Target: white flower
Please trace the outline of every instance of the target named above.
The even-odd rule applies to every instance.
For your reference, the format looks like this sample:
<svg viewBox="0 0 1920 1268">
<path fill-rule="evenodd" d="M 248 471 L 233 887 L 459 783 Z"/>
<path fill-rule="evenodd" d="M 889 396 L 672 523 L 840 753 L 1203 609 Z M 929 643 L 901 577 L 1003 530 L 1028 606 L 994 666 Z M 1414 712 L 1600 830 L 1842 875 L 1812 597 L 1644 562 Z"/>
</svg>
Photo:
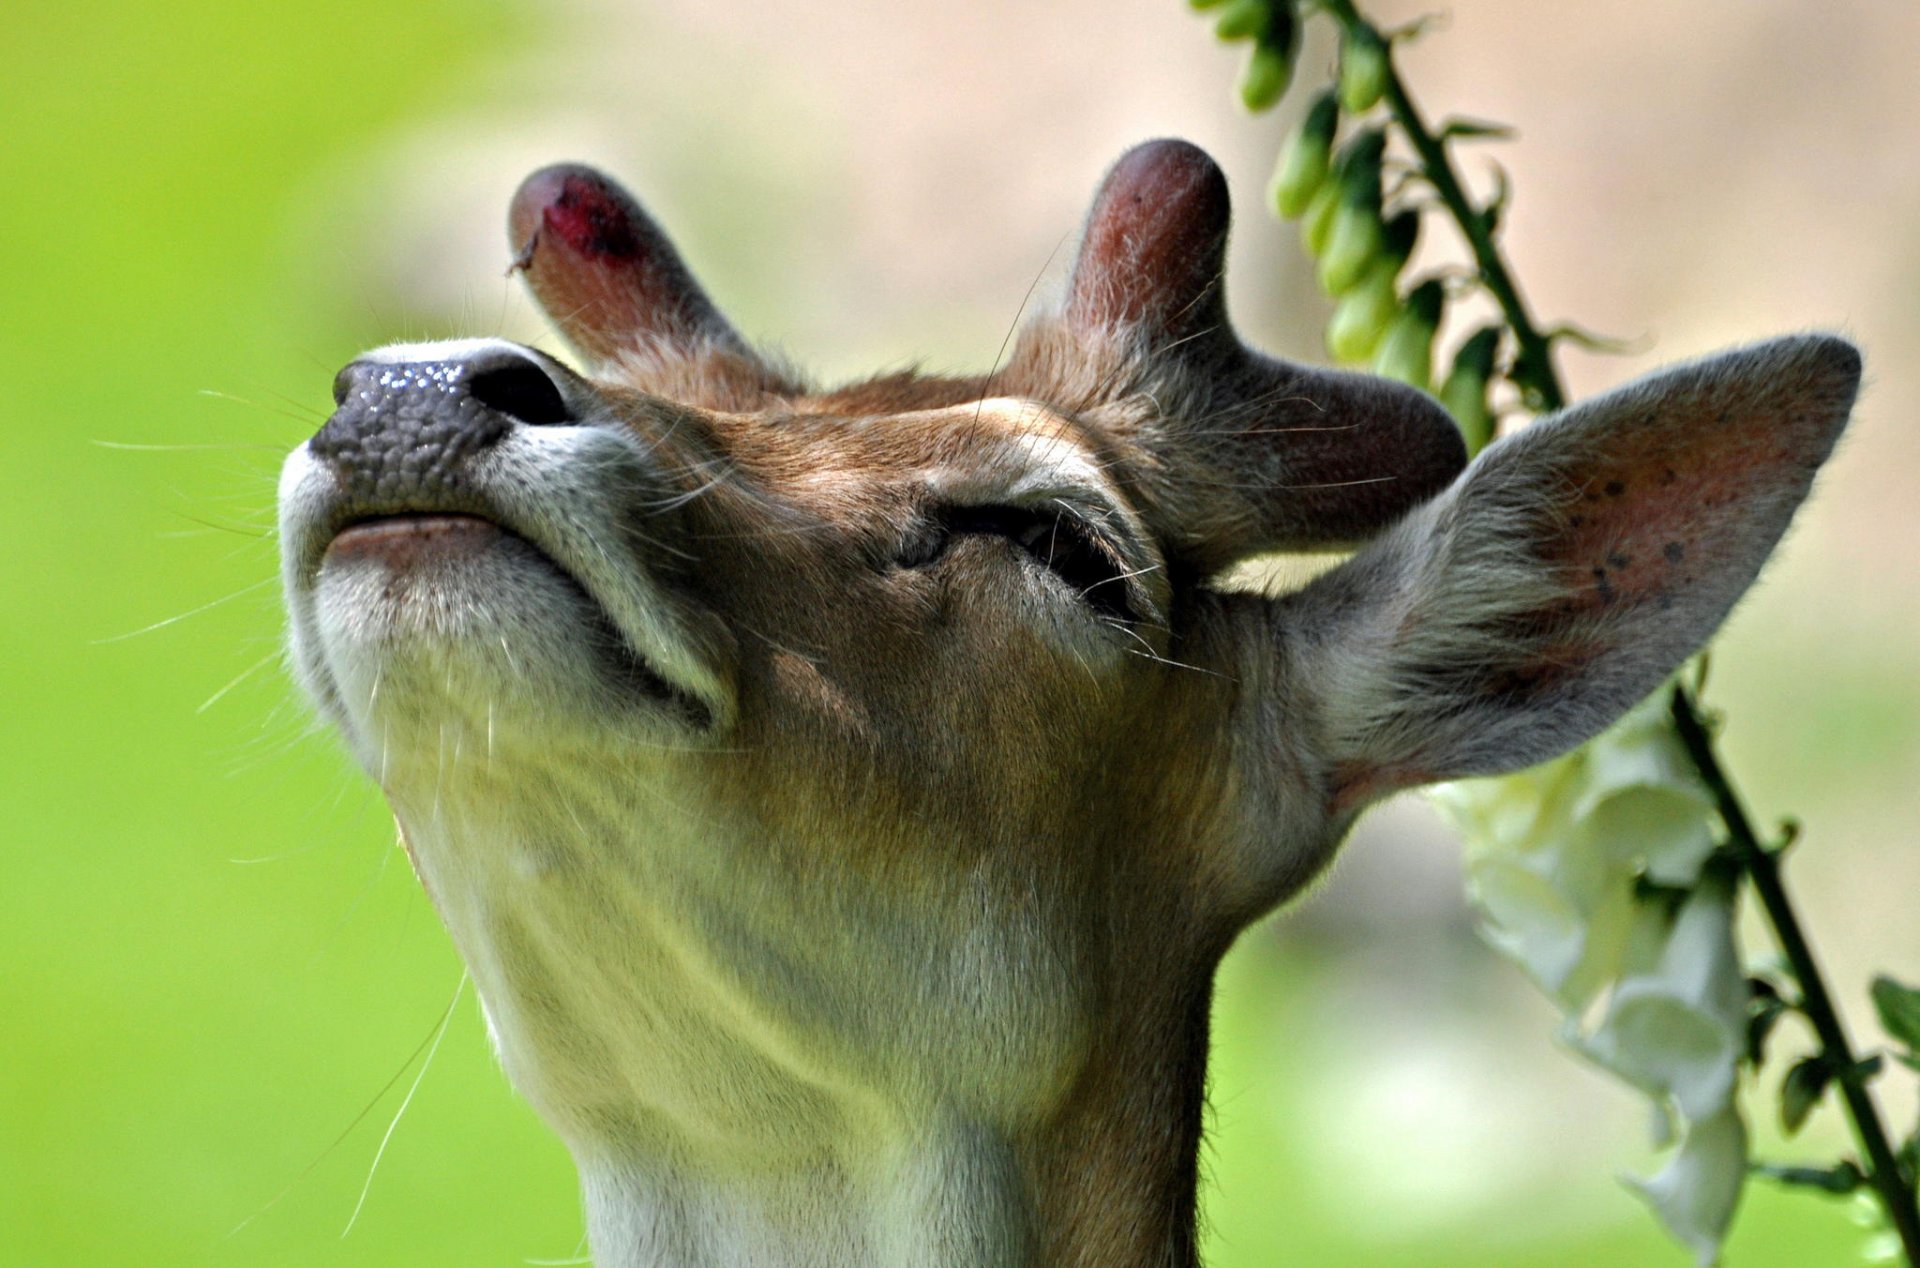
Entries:
<svg viewBox="0 0 1920 1268">
<path fill-rule="evenodd" d="M 1570 1046 L 1649 1095 L 1656 1113 L 1656 1143 L 1666 1145 L 1679 1127 L 1681 1147 L 1657 1176 L 1630 1182 L 1704 1265 L 1715 1260 L 1746 1175 L 1746 1134 L 1734 1102 L 1746 1031 L 1747 990 L 1734 937 L 1734 882 L 1703 870 L 1714 849 L 1714 807 L 1669 722 L 1662 689 L 1586 747 L 1558 760 L 1511 776 L 1449 784 L 1433 790 L 1433 801 L 1467 839 L 1467 882 L 1488 942 L 1521 966 L 1567 1015 L 1562 1034 Z M 1587 1034 L 1580 1023 L 1604 997 L 1599 1024 Z M 1672 890 L 1690 891 L 1675 914 Z M 1669 892 L 1642 896 L 1643 880 Z"/>
<path fill-rule="evenodd" d="M 1663 687 L 1580 751 L 1586 760 L 1583 788 L 1571 812 L 1595 848 L 1620 850 L 1654 882 L 1668 886 L 1692 886 L 1715 843 L 1710 819 L 1715 807 L 1670 723 L 1666 705 L 1671 692 Z"/>
<path fill-rule="evenodd" d="M 1489 942 L 1520 965 L 1567 1012 L 1581 1011 L 1619 974 L 1635 922 L 1634 888 L 1640 875 L 1665 886 L 1691 885 L 1714 843 L 1708 820 L 1713 807 L 1666 720 L 1660 691 L 1587 746 L 1555 761 L 1513 775 L 1440 785 L 1429 796 L 1467 841 L 1467 884 Z"/>
<path fill-rule="evenodd" d="M 1650 973 L 1625 977 L 1613 991 L 1603 1022 L 1590 1038 L 1570 1037 L 1575 1047 L 1599 1064 L 1658 1099 L 1670 1098 L 1684 1118 L 1697 1121 L 1716 1115 L 1730 1103 L 1745 1039 L 1747 993 L 1733 934 L 1733 894 L 1731 882 L 1715 877 L 1704 882 L 1687 898 L 1667 938 L 1657 967 Z"/>
<path fill-rule="evenodd" d="M 1575 810 L 1587 766 L 1583 752 L 1509 776 L 1443 785 L 1431 791 L 1431 798 L 1467 840 L 1467 884 L 1489 941 L 1531 975 L 1541 989 L 1568 1009 L 1579 1010 L 1611 975 L 1618 948 L 1614 937 L 1631 905 L 1632 876 L 1601 851 L 1566 848 L 1578 834 Z"/>
<path fill-rule="evenodd" d="M 1683 1145 L 1661 1172 L 1644 1180 L 1628 1178 L 1626 1182 L 1646 1200 L 1673 1235 L 1695 1252 L 1697 1262 L 1704 1267 L 1715 1263 L 1738 1202 L 1747 1169 L 1747 1143 L 1744 1125 L 1731 1104 L 1718 1115 L 1690 1124 Z"/>
</svg>

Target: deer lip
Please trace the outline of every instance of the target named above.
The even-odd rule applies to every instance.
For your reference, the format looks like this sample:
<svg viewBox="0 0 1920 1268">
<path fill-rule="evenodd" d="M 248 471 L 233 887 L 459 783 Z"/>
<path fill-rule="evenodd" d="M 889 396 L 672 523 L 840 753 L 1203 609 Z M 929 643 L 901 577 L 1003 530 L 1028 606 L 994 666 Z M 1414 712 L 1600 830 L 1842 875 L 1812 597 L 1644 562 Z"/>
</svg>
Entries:
<svg viewBox="0 0 1920 1268">
<path fill-rule="evenodd" d="M 664 676 L 626 634 L 590 589 L 541 546 L 491 518 L 467 512 L 418 511 L 380 514 L 350 519 L 337 528 L 325 545 L 320 566 L 365 562 L 399 571 L 457 560 L 461 556 L 473 556 L 511 541 L 539 559 L 577 593 L 589 613 L 595 642 L 613 652 L 613 669 L 625 685 L 699 730 L 712 726 L 715 714 L 707 702 Z"/>
<path fill-rule="evenodd" d="M 474 514 L 433 512 L 377 516 L 350 522 L 336 532 L 324 551 L 328 560 L 370 559 L 401 569 L 419 562 L 427 555 L 442 556 L 452 553 L 482 549 L 507 535 L 507 531 L 494 521 Z"/>
</svg>

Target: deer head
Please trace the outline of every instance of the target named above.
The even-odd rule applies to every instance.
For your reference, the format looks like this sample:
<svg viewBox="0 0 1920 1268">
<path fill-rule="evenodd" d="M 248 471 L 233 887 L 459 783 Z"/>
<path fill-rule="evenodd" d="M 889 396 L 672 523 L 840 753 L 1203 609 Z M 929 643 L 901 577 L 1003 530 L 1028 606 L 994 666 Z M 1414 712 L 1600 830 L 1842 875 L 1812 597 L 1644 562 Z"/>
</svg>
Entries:
<svg viewBox="0 0 1920 1268">
<path fill-rule="evenodd" d="M 280 492 L 296 671 L 389 799 L 418 873 L 471 970 L 505 1067 L 579 1161 L 602 1264 L 1189 1264 L 1211 974 L 1236 933 L 1309 881 L 1368 802 L 1422 782 L 1506 771 L 1556 755 L 1602 729 L 1709 637 L 1772 550 L 1847 418 L 1860 364 L 1850 345 L 1824 335 L 1783 339 L 1671 369 L 1539 423 L 1467 465 L 1449 418 L 1425 395 L 1379 379 L 1307 368 L 1251 352 L 1230 331 L 1221 284 L 1229 205 L 1221 172 L 1193 146 L 1160 140 L 1127 153 L 1097 193 L 1063 301 L 1026 326 L 1004 370 L 978 379 L 892 375 L 821 391 L 753 350 L 725 321 L 639 205 L 595 171 L 560 166 L 528 179 L 510 210 L 515 263 L 585 368 L 497 340 L 389 347 L 352 362 L 335 381 L 337 413 L 287 461 Z M 1256 552 L 1365 544 L 1306 589 L 1275 599 L 1213 588 L 1222 569 Z"/>
</svg>

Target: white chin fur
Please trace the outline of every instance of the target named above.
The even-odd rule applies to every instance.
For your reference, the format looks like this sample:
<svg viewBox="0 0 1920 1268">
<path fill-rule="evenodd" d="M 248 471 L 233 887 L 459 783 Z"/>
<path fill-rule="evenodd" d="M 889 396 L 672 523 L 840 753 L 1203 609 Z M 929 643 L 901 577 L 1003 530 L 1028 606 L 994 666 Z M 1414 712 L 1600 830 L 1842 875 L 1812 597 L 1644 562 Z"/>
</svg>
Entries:
<svg viewBox="0 0 1920 1268">
<path fill-rule="evenodd" d="M 653 734 L 686 729 L 686 711 L 645 707 L 631 670 L 641 664 L 722 722 L 728 693 L 707 659 L 699 654 L 679 602 L 663 594 L 634 545 L 632 502 L 660 488 L 636 441 L 620 427 L 591 424 L 518 428 L 469 466 L 466 479 L 510 534 L 492 547 L 390 572 L 372 558 L 336 561 L 327 554 L 338 497 L 333 474 L 302 446 L 290 455 L 281 473 L 280 496 L 283 568 L 296 670 L 327 714 L 344 727 L 364 762 L 371 760 L 375 736 L 409 720 L 495 715 L 504 707 L 541 722 L 532 735 L 576 728 L 639 727 Z"/>
</svg>

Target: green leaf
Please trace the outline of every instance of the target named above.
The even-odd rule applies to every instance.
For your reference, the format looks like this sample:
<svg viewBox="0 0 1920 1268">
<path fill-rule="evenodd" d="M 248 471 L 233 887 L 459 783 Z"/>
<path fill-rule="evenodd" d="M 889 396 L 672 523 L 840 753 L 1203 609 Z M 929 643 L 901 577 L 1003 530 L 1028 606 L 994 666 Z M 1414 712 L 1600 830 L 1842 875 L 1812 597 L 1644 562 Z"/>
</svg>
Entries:
<svg viewBox="0 0 1920 1268">
<path fill-rule="evenodd" d="M 1497 233 L 1510 200 L 1512 191 L 1509 178 L 1504 168 L 1494 163 L 1493 168 L 1495 183 L 1494 192 L 1479 213 L 1486 234 L 1491 237 Z"/>
<path fill-rule="evenodd" d="M 1589 351 L 1610 355 L 1627 355 L 1644 348 L 1644 341 L 1601 335 L 1570 323 L 1562 323 L 1545 332 L 1545 337 L 1551 341 L 1566 340 Z"/>
<path fill-rule="evenodd" d="M 1844 1160 L 1830 1168 L 1757 1164 L 1753 1168 L 1755 1173 L 1787 1186 L 1814 1188 L 1835 1195 L 1845 1195 L 1855 1192 L 1865 1184 L 1866 1177 L 1858 1165 L 1851 1160 Z"/>
<path fill-rule="evenodd" d="M 1503 140 L 1512 138 L 1516 133 L 1512 126 L 1491 121 L 1460 117 L 1446 120 L 1438 134 L 1440 139 L 1486 139 Z"/>
<path fill-rule="evenodd" d="M 1872 980 L 1871 996 L 1882 1025 L 1889 1034 L 1905 1046 L 1911 1052 L 1920 1052 L 1920 990 L 1905 986 L 1886 975 L 1878 975 Z"/>
<path fill-rule="evenodd" d="M 1833 1068 L 1821 1055 L 1805 1057 L 1789 1069 L 1781 1085 L 1781 1112 L 1783 1128 L 1788 1135 L 1796 1134 L 1804 1124 L 1813 1109 L 1817 1106 L 1833 1076 Z"/>
<path fill-rule="evenodd" d="M 1746 1042 L 1748 1061 L 1757 1067 L 1763 1064 L 1766 1044 L 1778 1020 L 1791 1010 L 1785 1001 L 1775 997 L 1757 998 L 1753 1001 L 1748 1022 Z"/>
</svg>

